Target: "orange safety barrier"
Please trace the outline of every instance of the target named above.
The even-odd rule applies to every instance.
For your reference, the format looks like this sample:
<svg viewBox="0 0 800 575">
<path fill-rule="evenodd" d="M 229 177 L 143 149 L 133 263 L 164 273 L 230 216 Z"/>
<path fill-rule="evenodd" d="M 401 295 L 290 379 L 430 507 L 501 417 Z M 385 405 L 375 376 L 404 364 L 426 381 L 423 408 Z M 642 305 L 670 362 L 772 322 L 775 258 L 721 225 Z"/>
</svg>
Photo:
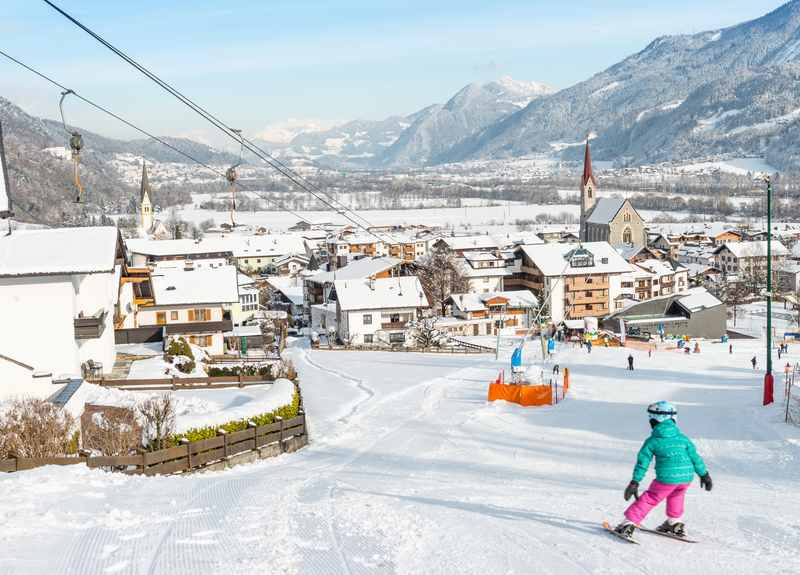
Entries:
<svg viewBox="0 0 800 575">
<path fill-rule="evenodd" d="M 561 397 L 553 397 L 554 393 L 558 396 L 558 386 L 554 387 L 546 385 L 518 385 L 501 383 L 503 378 L 500 374 L 494 382 L 489 384 L 488 397 L 488 401 L 503 400 L 525 406 L 533 406 L 552 405 L 564 399 L 569 388 L 570 380 L 570 373 L 568 368 L 564 368 L 563 373 L 563 381 Z"/>
<path fill-rule="evenodd" d="M 491 383 L 489 387 L 488 401 L 503 400 L 519 404 L 525 406 L 531 406 L 552 405 L 552 390 L 550 386 L 507 385 L 503 384 Z"/>
</svg>

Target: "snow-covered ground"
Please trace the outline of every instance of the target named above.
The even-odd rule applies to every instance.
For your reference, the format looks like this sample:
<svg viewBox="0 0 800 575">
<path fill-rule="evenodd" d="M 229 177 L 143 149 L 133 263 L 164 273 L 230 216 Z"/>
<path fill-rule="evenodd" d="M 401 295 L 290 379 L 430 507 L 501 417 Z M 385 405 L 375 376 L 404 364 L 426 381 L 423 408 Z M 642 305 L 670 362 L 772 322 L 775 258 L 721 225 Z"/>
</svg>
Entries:
<svg viewBox="0 0 800 575">
<path fill-rule="evenodd" d="M 183 432 L 191 428 L 209 425 L 217 425 L 266 413 L 292 402 L 295 387 L 290 380 L 278 379 L 275 383 L 241 388 L 198 389 L 194 390 L 186 389 L 171 391 L 136 391 L 102 387 L 86 383 L 80 388 L 81 400 L 86 403 L 124 407 L 134 409 L 147 399 L 167 393 L 172 394 L 176 417 L 176 432 Z"/>
<path fill-rule="evenodd" d="M 290 350 L 302 381 L 312 444 L 299 452 L 226 471 L 182 477 L 129 477 L 76 467 L 46 468 L 0 477 L 0 571 L 4 573 L 106 573 L 509 574 L 558 573 L 739 574 L 800 572 L 800 499 L 795 495 L 800 476 L 800 429 L 781 424 L 781 407 L 761 408 L 760 373 L 753 373 L 748 360 L 757 352 L 763 365 L 762 344 L 755 341 L 736 341 L 732 357 L 724 344 L 704 343 L 700 354 L 634 352 L 636 372 L 625 372 L 628 349 L 562 350 L 557 362 L 573 371 L 572 391 L 565 402 L 545 409 L 486 402 L 487 384 L 507 362 L 508 350 L 497 364 L 491 356 L 451 356 L 404 353 L 311 351 L 299 345 Z M 687 530 L 702 543 L 689 545 L 640 534 L 640 547 L 616 541 L 598 527 L 603 519 L 618 520 L 625 506 L 621 495 L 630 478 L 636 452 L 649 431 L 644 406 L 661 398 L 679 404 L 679 425 L 695 441 L 714 478 L 714 490 L 708 494 L 694 485 L 687 495 Z M 663 510 L 658 508 L 646 522 L 651 526 L 661 521 Z M 789 357 L 800 360 L 800 345 Z"/>
</svg>

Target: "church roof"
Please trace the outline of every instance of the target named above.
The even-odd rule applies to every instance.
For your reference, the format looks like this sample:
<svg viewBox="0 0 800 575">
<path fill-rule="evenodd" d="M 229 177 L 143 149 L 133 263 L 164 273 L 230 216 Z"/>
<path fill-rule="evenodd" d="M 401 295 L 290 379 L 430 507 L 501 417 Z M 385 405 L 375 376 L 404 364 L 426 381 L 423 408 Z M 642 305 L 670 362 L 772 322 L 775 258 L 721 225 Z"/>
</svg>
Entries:
<svg viewBox="0 0 800 575">
<path fill-rule="evenodd" d="M 146 193 L 150 198 L 152 195 L 152 191 L 150 186 L 146 168 L 146 165 L 143 161 L 142 172 L 140 190 L 140 202 L 144 199 Z"/>
<path fill-rule="evenodd" d="M 591 161 L 589 140 L 587 139 L 585 148 L 584 167 L 583 173 L 581 181 L 581 190 L 583 190 L 587 183 L 591 180 L 592 184 L 597 188 L 597 183 L 593 175 L 592 165 Z"/>
<path fill-rule="evenodd" d="M 598 224 L 609 224 L 617 214 L 623 206 L 626 200 L 621 198 L 598 198 L 590 215 L 587 220 L 587 223 Z"/>
</svg>

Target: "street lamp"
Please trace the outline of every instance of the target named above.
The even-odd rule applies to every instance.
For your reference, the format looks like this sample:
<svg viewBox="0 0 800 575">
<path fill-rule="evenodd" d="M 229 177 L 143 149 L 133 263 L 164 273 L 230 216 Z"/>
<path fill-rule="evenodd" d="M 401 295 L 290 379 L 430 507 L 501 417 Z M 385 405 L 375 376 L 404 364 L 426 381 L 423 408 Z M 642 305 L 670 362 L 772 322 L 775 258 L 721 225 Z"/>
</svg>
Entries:
<svg viewBox="0 0 800 575">
<path fill-rule="evenodd" d="M 772 236 L 771 215 L 772 192 L 771 179 L 769 175 L 765 175 L 764 180 L 767 186 L 767 289 L 766 294 L 767 300 L 767 328 L 766 347 L 766 372 L 764 380 L 763 399 L 763 405 L 770 405 L 774 400 L 774 379 L 772 371 L 772 322 L 771 307 L 773 294 L 772 291 L 772 251 L 771 246 Z"/>
</svg>

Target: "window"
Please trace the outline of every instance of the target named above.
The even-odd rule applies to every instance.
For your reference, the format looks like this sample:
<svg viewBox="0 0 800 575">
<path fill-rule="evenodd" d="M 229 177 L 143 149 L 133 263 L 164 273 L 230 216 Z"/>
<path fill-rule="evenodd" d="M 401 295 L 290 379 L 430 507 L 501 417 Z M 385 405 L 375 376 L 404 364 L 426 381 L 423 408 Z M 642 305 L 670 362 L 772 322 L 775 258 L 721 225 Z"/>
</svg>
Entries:
<svg viewBox="0 0 800 575">
<path fill-rule="evenodd" d="M 585 297 L 589 298 L 592 297 L 592 292 L 590 291 L 585 291 Z"/>
<path fill-rule="evenodd" d="M 365 334 L 363 337 L 364 343 L 368 343 L 369 344 L 373 343 L 373 335 L 371 334 Z"/>
<path fill-rule="evenodd" d="M 166 312 L 157 312 L 156 315 L 156 321 L 157 325 L 165 325 L 166 323 Z"/>
<path fill-rule="evenodd" d="M 170 320 L 173 321 L 177 321 L 179 318 L 179 312 L 177 311 L 171 311 L 170 314 Z"/>
<path fill-rule="evenodd" d="M 372 323 L 372 315 L 370 314 L 364 314 L 362 317 L 362 321 L 363 325 L 371 325 Z"/>
<path fill-rule="evenodd" d="M 622 282 L 621 287 L 624 288 L 633 288 L 633 282 Z"/>
<path fill-rule="evenodd" d="M 590 284 L 594 283 L 593 282 L 593 278 L 591 277 L 587 277 L 585 283 Z"/>
<path fill-rule="evenodd" d="M 593 309 L 593 305 L 591 304 L 586 304 L 585 306 L 585 310 L 591 310 Z"/>
<path fill-rule="evenodd" d="M 205 308 L 202 309 L 192 309 L 188 311 L 188 319 L 191 323 L 191 321 L 210 321 L 211 311 L 212 310 Z"/>
<path fill-rule="evenodd" d="M 623 243 L 626 244 L 632 244 L 632 232 L 630 228 L 625 228 L 624 232 L 623 233 Z"/>
<path fill-rule="evenodd" d="M 400 318 L 400 314 L 390 314 L 390 322 L 393 323 L 398 323 L 401 321 Z"/>
<path fill-rule="evenodd" d="M 390 333 L 389 335 L 389 339 L 390 343 L 404 343 L 405 341 L 405 333 L 399 332 L 401 333 Z"/>
<path fill-rule="evenodd" d="M 626 222 L 630 222 L 631 220 L 631 216 L 630 214 L 626 212 L 623 216 L 623 221 Z"/>
</svg>

